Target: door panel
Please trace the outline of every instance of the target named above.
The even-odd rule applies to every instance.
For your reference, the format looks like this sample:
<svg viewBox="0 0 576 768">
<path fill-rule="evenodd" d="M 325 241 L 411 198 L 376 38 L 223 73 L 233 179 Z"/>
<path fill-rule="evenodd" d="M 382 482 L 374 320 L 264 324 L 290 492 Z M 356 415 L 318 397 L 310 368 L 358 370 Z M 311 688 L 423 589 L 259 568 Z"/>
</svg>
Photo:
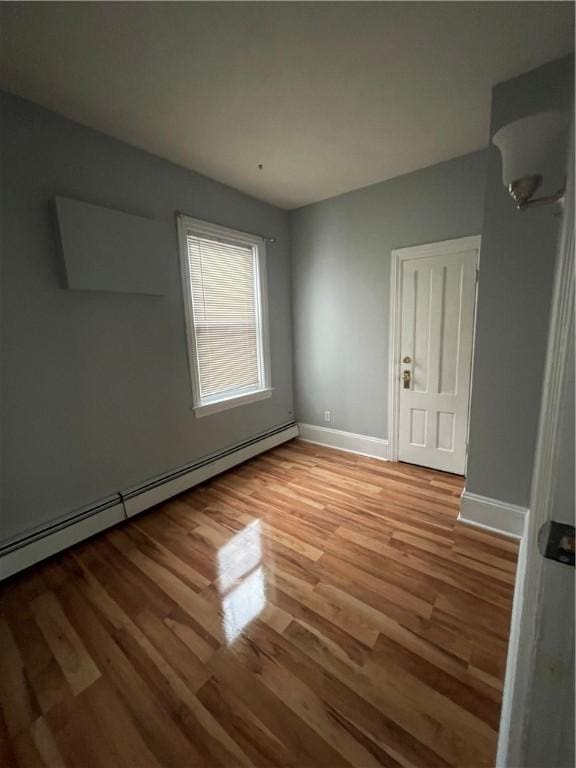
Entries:
<svg viewBox="0 0 576 768">
<path fill-rule="evenodd" d="M 410 441 L 411 445 L 420 446 L 426 446 L 427 422 L 427 413 L 425 410 L 417 409 L 411 409 L 411 428 Z"/>
<path fill-rule="evenodd" d="M 447 413 L 440 411 L 438 413 L 437 446 L 439 450 L 454 451 L 454 435 L 455 419 L 453 413 Z"/>
<path fill-rule="evenodd" d="M 474 317 L 477 248 L 417 258 L 406 258 L 401 261 L 400 353 L 401 359 L 401 374 L 399 404 L 399 459 L 405 461 L 460 474 L 464 473 L 465 465 Z"/>
</svg>

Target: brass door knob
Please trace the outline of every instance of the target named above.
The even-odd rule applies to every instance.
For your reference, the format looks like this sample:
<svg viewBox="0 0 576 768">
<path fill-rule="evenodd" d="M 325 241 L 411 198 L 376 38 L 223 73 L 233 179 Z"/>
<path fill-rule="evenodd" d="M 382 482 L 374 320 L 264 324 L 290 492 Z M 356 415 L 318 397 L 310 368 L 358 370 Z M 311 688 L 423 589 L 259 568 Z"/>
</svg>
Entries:
<svg viewBox="0 0 576 768">
<path fill-rule="evenodd" d="M 410 364 L 412 362 L 412 358 L 409 356 L 405 356 L 402 362 L 406 364 Z"/>
</svg>

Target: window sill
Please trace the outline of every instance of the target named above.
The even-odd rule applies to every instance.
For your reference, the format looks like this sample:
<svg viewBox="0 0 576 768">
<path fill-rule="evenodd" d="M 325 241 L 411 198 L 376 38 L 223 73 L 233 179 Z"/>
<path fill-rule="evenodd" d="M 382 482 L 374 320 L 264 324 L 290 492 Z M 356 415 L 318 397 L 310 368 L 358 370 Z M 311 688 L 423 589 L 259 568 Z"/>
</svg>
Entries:
<svg viewBox="0 0 576 768">
<path fill-rule="evenodd" d="M 233 396 L 220 400 L 192 407 L 196 418 L 202 417 L 233 408 L 238 406 L 245 405 L 271 397 L 272 392 L 272 388 L 268 388 L 245 394 Z"/>
</svg>

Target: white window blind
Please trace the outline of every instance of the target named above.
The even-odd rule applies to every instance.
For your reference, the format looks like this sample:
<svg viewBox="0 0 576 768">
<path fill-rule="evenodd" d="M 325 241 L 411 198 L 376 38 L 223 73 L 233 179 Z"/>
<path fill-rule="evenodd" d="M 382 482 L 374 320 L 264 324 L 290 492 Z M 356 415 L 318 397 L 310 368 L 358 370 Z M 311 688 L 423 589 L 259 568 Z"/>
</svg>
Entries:
<svg viewBox="0 0 576 768">
<path fill-rule="evenodd" d="M 265 390 L 267 385 L 261 288 L 260 252 L 258 244 L 210 234 L 185 226 L 185 251 L 189 294 L 191 301 L 191 318 L 195 372 L 195 405 L 200 406 Z"/>
</svg>

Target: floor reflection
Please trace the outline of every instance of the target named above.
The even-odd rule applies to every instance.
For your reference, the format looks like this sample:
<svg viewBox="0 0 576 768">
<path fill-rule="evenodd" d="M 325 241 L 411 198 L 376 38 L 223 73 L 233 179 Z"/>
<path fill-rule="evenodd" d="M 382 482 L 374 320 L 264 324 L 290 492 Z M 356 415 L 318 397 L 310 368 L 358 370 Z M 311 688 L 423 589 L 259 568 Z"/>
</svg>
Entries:
<svg viewBox="0 0 576 768">
<path fill-rule="evenodd" d="M 265 585 L 265 577 L 262 562 L 261 520 L 254 520 L 220 549 L 218 555 L 219 577 L 218 583 L 222 601 L 224 633 L 228 644 L 233 643 L 249 623 L 261 613 L 266 604 Z"/>
</svg>

